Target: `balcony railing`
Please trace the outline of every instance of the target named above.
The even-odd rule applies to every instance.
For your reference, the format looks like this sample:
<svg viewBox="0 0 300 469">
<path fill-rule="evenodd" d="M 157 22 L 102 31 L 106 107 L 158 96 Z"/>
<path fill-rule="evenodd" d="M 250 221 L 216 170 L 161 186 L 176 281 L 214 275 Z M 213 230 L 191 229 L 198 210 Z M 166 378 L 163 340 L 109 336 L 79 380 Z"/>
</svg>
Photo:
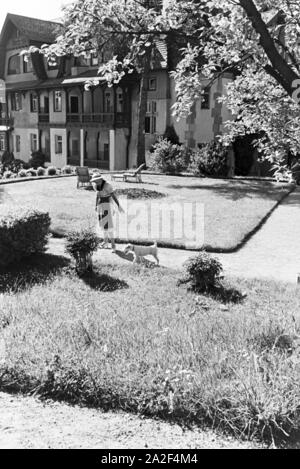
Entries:
<svg viewBox="0 0 300 469">
<path fill-rule="evenodd" d="M 14 124 L 14 119 L 10 117 L 0 117 L 0 125 L 3 126 L 12 127 Z"/>
<path fill-rule="evenodd" d="M 116 113 L 116 115 L 113 113 L 90 113 L 86 114 L 74 113 L 67 113 L 67 123 L 99 123 L 109 125 L 124 125 L 129 126 L 129 117 L 127 113 Z"/>
<path fill-rule="evenodd" d="M 42 123 L 49 123 L 50 118 L 49 117 L 49 113 L 39 113 L 39 122 Z"/>
</svg>

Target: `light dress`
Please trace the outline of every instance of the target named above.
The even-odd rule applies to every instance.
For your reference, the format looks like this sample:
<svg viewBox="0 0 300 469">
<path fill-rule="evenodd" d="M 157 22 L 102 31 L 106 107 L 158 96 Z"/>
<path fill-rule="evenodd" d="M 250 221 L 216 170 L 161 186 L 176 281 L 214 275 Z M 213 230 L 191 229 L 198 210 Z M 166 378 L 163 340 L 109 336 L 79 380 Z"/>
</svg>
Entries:
<svg viewBox="0 0 300 469">
<path fill-rule="evenodd" d="M 95 189 L 97 193 L 96 206 L 96 210 L 98 214 L 99 225 L 102 230 L 106 232 L 112 233 L 114 228 L 113 218 L 114 212 L 113 201 L 112 196 L 114 191 L 112 186 L 106 181 L 102 181 L 100 184 L 94 185 L 94 189 Z"/>
</svg>

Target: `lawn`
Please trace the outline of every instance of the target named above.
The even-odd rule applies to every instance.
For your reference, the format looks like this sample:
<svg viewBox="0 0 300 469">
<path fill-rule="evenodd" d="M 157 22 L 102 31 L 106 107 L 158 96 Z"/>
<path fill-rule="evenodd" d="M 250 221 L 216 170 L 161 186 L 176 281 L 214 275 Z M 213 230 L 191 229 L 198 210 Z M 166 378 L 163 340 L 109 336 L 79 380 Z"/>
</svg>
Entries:
<svg viewBox="0 0 300 469">
<path fill-rule="evenodd" d="M 187 291 L 186 287 L 177 285 L 180 273 L 161 268 L 148 269 L 144 266 L 113 266 L 109 264 L 97 264 L 94 276 L 81 280 L 68 270 L 68 260 L 63 257 L 43 255 L 0 275 L 0 335 L 2 339 L 2 356 L 0 360 L 0 389 L 33 392 L 39 395 L 106 409 L 119 409 L 200 426 L 207 425 L 229 432 L 237 437 L 260 438 L 269 442 L 274 438 L 277 442 L 287 439 L 287 435 L 299 429 L 299 356 L 285 337 L 291 338 L 295 332 L 299 332 L 300 291 L 297 287 L 256 281 L 235 280 L 233 285 L 248 294 L 241 304 L 228 304 Z"/>
<path fill-rule="evenodd" d="M 119 219 L 119 240 L 124 241 L 130 240 L 134 241 L 157 240 L 161 246 L 187 247 L 195 250 L 203 246 L 212 251 L 230 251 L 236 249 L 260 224 L 266 216 L 289 191 L 291 187 L 286 184 L 279 184 L 263 181 L 241 181 L 179 177 L 155 176 L 145 175 L 143 185 L 114 182 L 114 186 L 121 194 L 120 198 L 123 204 L 126 190 L 135 188 L 157 192 L 158 199 L 144 199 L 143 204 L 139 206 L 140 212 L 139 223 L 135 224 L 132 208 L 136 200 L 129 200 L 129 209 Z M 62 235 L 71 229 L 89 225 L 95 226 L 95 193 L 83 189 L 77 190 L 75 177 L 65 179 L 43 180 L 0 186 L 0 199 L 2 203 L 24 204 L 28 203 L 40 208 L 48 210 L 52 219 L 52 231 Z M 170 229 L 156 231 L 149 221 L 150 207 L 157 216 L 161 208 L 167 209 L 175 205 L 180 212 L 182 208 L 181 218 L 174 223 L 181 229 L 176 233 L 172 227 L 172 217 L 162 216 L 161 221 L 170 220 Z M 200 208 L 204 206 L 204 224 L 202 213 Z M 189 208 L 192 207 L 192 213 L 189 219 Z M 196 211 L 196 202 L 200 210 Z M 202 227 L 204 232 L 202 237 Z"/>
</svg>

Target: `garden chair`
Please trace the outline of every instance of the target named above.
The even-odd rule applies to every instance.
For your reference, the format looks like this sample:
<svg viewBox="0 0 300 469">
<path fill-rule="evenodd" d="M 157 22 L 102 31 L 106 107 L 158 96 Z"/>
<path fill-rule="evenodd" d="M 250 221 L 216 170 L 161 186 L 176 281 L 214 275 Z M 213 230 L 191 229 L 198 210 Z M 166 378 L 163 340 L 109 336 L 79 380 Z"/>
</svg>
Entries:
<svg viewBox="0 0 300 469">
<path fill-rule="evenodd" d="M 146 166 L 143 163 L 140 167 L 135 170 L 130 171 L 122 174 L 118 174 L 112 175 L 112 180 L 122 179 L 124 182 L 128 182 L 128 179 L 135 179 L 136 182 L 141 183 L 143 182 L 141 173 L 142 169 Z"/>
<path fill-rule="evenodd" d="M 76 168 L 77 180 L 77 189 L 81 188 L 80 187 L 88 185 L 88 187 L 92 186 L 91 182 L 91 178 L 88 167 L 78 167 Z"/>
</svg>

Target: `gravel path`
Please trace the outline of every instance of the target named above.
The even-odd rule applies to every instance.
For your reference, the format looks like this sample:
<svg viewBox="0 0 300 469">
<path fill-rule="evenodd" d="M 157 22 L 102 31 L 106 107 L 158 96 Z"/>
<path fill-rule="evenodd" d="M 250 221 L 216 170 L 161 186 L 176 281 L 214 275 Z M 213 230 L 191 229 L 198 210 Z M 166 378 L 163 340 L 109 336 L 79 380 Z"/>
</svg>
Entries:
<svg viewBox="0 0 300 469">
<path fill-rule="evenodd" d="M 0 393 L 0 449 L 148 449 L 207 449 L 211 448 L 216 449 L 222 448 L 231 449 L 255 449 L 259 447 L 255 444 L 237 442 L 233 439 L 220 436 L 210 431 L 183 431 L 179 426 L 121 413 L 106 413 L 96 410 L 82 408 L 59 403 L 48 402 L 44 403 L 32 397 L 14 396 Z"/>
</svg>

